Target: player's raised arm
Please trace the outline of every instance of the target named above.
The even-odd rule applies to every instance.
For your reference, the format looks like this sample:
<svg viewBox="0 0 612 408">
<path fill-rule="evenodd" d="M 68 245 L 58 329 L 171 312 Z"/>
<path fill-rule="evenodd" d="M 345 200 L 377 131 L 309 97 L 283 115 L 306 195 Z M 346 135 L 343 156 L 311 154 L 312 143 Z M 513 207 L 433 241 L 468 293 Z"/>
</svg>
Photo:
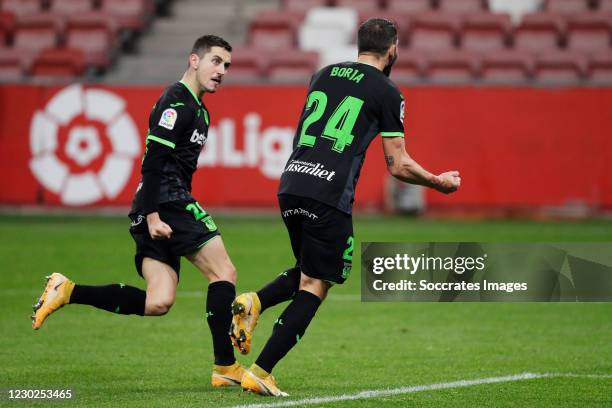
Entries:
<svg viewBox="0 0 612 408">
<path fill-rule="evenodd" d="M 455 191 L 460 187 L 461 179 L 458 171 L 450 171 L 435 175 L 427 171 L 413 159 L 409 155 L 406 150 L 403 137 L 385 137 L 383 140 L 383 148 L 388 170 L 391 175 L 404 182 L 414 184 L 421 185 L 433 188 L 440 192 L 447 194 Z"/>
</svg>

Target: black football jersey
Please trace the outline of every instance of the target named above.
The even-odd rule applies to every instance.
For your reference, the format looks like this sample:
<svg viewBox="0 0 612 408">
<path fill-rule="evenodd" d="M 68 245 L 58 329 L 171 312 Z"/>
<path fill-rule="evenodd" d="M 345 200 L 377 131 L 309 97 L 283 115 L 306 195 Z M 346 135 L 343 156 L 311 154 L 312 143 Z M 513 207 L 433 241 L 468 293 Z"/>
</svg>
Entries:
<svg viewBox="0 0 612 408">
<path fill-rule="evenodd" d="M 293 151 L 281 176 L 278 194 L 291 194 L 315 199 L 347 213 L 351 212 L 356 186 L 367 148 L 378 133 L 383 137 L 404 137 L 403 121 L 404 99 L 396 85 L 378 69 L 370 65 L 356 62 L 346 62 L 325 67 L 314 75 L 310 84 L 306 102 L 299 121 L 293 143 Z"/>
<path fill-rule="evenodd" d="M 133 202 L 132 212 L 144 211 L 145 214 L 157 210 L 157 205 L 166 202 L 191 199 L 191 185 L 193 173 L 196 171 L 198 158 L 207 138 L 210 120 L 208 111 L 197 96 L 182 80 L 168 87 L 154 106 L 149 117 L 149 127 L 146 139 L 146 149 L 142 164 L 142 179 Z"/>
</svg>

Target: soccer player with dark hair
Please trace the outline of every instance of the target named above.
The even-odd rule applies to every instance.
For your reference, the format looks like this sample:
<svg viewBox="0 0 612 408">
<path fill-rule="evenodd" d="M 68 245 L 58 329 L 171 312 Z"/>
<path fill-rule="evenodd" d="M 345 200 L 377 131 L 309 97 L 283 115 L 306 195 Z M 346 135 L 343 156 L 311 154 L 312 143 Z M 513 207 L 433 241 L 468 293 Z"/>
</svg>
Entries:
<svg viewBox="0 0 612 408">
<path fill-rule="evenodd" d="M 333 284 L 342 284 L 350 275 L 354 240 L 351 211 L 356 186 L 367 148 L 377 134 L 381 134 L 387 167 L 390 173 L 401 181 L 433 188 L 443 193 L 453 193 L 460 185 L 459 171 L 451 171 L 435 175 L 422 168 L 406 151 L 404 140 L 404 99 L 396 85 L 388 77 L 397 56 L 397 29 L 394 23 L 386 19 L 374 18 L 363 22 L 358 31 L 358 62 L 344 62 L 324 67 L 312 77 L 294 140 L 292 153 L 281 176 L 278 199 L 282 217 L 288 232 L 297 265 L 283 273 L 259 291 L 239 295 L 231 306 L 234 314 L 230 335 L 235 346 L 245 355 L 249 352 L 253 331 L 260 313 L 272 306 L 293 299 L 275 322 L 272 334 L 254 364 L 245 372 L 241 382 L 242 388 L 263 395 L 284 396 L 271 373 L 274 367 L 303 336 L 311 320 Z"/>
<path fill-rule="evenodd" d="M 131 220 L 130 232 L 136 244 L 135 267 L 146 282 L 146 291 L 119 283 L 102 286 L 88 286 L 75 283 L 59 273 L 52 273 L 38 302 L 34 307 L 33 328 L 38 330 L 49 315 L 66 304 L 86 304 L 114 313 L 159 316 L 166 314 L 174 303 L 180 270 L 180 257 L 184 256 L 196 266 L 209 281 L 206 303 L 206 318 L 212 334 L 214 354 L 212 386 L 239 385 L 244 369 L 236 362 L 228 332 L 232 319 L 231 304 L 235 297 L 236 271 L 226 251 L 218 229 L 212 218 L 191 195 L 191 180 L 197 166 L 198 157 L 206 141 L 210 122 L 209 112 L 201 100 L 203 93 L 216 93 L 230 65 L 232 46 L 220 37 L 205 35 L 197 39 L 188 58 L 188 66 L 181 80 L 169 86 L 154 105 L 149 117 L 149 127 L 146 138 L 146 149 L 142 164 L 142 177 L 137 189 L 129 216 Z"/>
</svg>

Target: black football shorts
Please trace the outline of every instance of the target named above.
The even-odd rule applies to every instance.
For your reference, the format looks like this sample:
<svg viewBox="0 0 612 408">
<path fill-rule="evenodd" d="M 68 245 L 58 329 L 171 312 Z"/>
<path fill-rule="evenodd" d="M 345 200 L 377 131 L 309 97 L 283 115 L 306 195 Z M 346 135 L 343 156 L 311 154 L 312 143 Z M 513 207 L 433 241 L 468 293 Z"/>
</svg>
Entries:
<svg viewBox="0 0 612 408">
<path fill-rule="evenodd" d="M 303 273 L 310 277 L 334 283 L 342 284 L 348 277 L 351 271 L 354 240 L 353 233 L 352 216 L 335 208 L 312 199 L 288 194 L 280 194 L 278 198 L 282 217 L 288 231 L 294 256 Z"/>
<path fill-rule="evenodd" d="M 173 201 L 160 204 L 158 212 L 162 221 L 169 225 L 173 232 L 170 239 L 153 240 L 149 233 L 146 218 L 143 214 L 130 214 L 131 223 L 130 232 L 136 244 L 135 262 L 138 273 L 142 276 L 142 263 L 144 256 L 155 259 L 170 265 L 179 275 L 180 269 L 180 257 L 192 254 L 220 233 L 212 218 L 200 205 L 197 201 Z"/>
</svg>

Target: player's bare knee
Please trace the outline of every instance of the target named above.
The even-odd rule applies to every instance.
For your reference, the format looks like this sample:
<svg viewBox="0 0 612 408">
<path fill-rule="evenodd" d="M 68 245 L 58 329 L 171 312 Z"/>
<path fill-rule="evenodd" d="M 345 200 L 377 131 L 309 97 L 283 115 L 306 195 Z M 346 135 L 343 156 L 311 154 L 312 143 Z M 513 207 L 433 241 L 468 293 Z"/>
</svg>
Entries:
<svg viewBox="0 0 612 408">
<path fill-rule="evenodd" d="M 326 298 L 328 290 L 331 285 L 327 282 L 322 280 L 310 277 L 302 273 L 299 286 L 300 290 L 307 291 L 319 297 L 322 301 Z"/>
<path fill-rule="evenodd" d="M 169 311 L 173 304 L 173 300 L 168 298 L 165 299 L 163 298 L 150 299 L 152 300 L 147 299 L 145 306 L 145 314 L 152 316 L 160 316 L 165 315 Z"/>
</svg>

